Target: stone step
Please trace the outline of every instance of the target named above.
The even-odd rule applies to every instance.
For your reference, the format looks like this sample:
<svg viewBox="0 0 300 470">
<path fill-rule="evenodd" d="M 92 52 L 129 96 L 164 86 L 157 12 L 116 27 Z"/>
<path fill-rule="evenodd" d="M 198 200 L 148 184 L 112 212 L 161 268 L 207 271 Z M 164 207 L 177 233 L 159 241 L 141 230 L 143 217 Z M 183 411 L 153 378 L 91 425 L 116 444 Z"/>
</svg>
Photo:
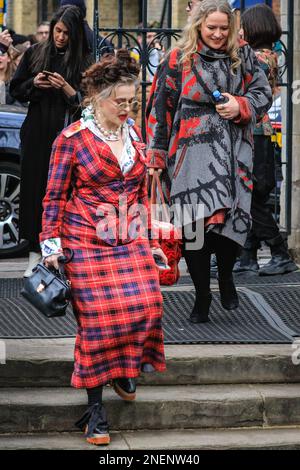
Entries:
<svg viewBox="0 0 300 470">
<path fill-rule="evenodd" d="M 0 450 L 89 450 L 93 451 L 134 450 L 166 450 L 170 451 L 189 450 L 292 450 L 300 450 L 300 427 L 292 428 L 266 428 L 236 429 L 180 430 L 117 432 L 110 432 L 111 442 L 109 446 L 96 447 L 86 443 L 82 433 L 27 434 L 18 435 L 0 435 Z"/>
<path fill-rule="evenodd" d="M 162 385 L 179 385 L 247 383 L 300 383 L 300 367 L 292 363 L 292 356 L 293 350 L 291 345 L 170 345 L 166 346 L 167 371 L 163 373 L 145 374 L 139 378 L 139 384 Z M 0 365 L 0 387 L 66 387 L 70 385 L 70 379 L 73 368 L 73 360 L 74 338 L 64 339 L 6 340 L 6 364 Z"/>
<path fill-rule="evenodd" d="M 300 425 L 300 384 L 254 384 L 248 385 L 163 386 L 139 386 L 136 402 L 123 402 L 109 386 L 104 389 L 104 400 L 111 429 L 120 430 L 194 428 L 214 428 Z M 62 388 L 13 388 L 0 390 L 0 433 L 52 432 L 75 431 L 74 423 L 82 415 L 86 408 L 86 391 Z"/>
</svg>

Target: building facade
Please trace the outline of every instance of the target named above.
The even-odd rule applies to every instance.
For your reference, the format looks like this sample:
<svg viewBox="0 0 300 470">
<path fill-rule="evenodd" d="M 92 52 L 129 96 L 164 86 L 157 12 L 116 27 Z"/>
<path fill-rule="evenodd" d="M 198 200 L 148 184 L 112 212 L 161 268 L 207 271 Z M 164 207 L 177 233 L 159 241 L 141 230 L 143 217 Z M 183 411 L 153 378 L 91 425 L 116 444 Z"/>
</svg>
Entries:
<svg viewBox="0 0 300 470">
<path fill-rule="evenodd" d="M 7 24 L 18 33 L 27 34 L 35 32 L 37 24 L 43 20 L 50 19 L 54 11 L 58 8 L 60 0 L 7 0 L 8 11 L 7 16 Z M 110 27 L 117 24 L 118 16 L 118 0 L 98 0 L 100 15 L 100 26 L 105 27 Z M 141 6 L 142 2 L 139 0 L 124 0 L 124 25 L 128 27 L 136 26 L 141 20 Z M 172 4 L 173 14 L 173 28 L 182 28 L 186 21 L 186 14 L 185 10 L 187 2 L 186 0 L 173 0 Z M 148 18 L 150 22 L 155 21 L 160 22 L 164 4 L 164 0 L 148 0 Z M 86 0 L 87 10 L 87 18 L 90 25 L 93 25 L 93 14 L 94 0 Z M 273 0 L 273 8 L 277 15 L 280 16 L 280 0 Z"/>
</svg>

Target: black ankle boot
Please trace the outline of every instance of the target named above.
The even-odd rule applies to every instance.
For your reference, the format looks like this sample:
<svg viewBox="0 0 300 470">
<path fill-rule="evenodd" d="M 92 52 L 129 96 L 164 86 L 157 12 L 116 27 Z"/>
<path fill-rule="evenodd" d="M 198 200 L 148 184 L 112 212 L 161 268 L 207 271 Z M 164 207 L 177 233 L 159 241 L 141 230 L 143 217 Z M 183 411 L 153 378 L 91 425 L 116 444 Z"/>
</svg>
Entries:
<svg viewBox="0 0 300 470">
<path fill-rule="evenodd" d="M 135 400 L 136 396 L 136 380 L 133 378 L 119 378 L 113 380 L 113 387 L 115 391 L 120 397 L 126 401 L 131 401 Z"/>
<path fill-rule="evenodd" d="M 264 266 L 259 270 L 259 275 L 263 276 L 272 275 L 276 275 L 288 273 L 298 270 L 297 266 L 291 258 L 289 254 L 288 249 L 287 243 L 284 241 L 279 244 L 274 246 L 270 245 L 271 253 L 271 260 Z"/>
<path fill-rule="evenodd" d="M 221 302 L 222 306 L 227 310 L 233 310 L 239 307 L 239 300 L 238 296 L 233 280 L 232 276 L 231 278 L 224 280 L 219 279 L 219 286 Z"/>
<path fill-rule="evenodd" d="M 243 249 L 241 253 L 240 257 L 236 262 L 233 269 L 233 272 L 237 273 L 248 272 L 258 273 L 259 267 L 257 260 L 257 248 L 249 250 L 247 249 Z"/>
<path fill-rule="evenodd" d="M 204 323 L 209 321 L 209 309 L 211 304 L 212 298 L 212 294 L 210 293 L 206 295 L 197 295 L 196 293 L 196 299 L 194 307 L 192 312 L 189 317 L 189 320 L 193 323 Z"/>
</svg>

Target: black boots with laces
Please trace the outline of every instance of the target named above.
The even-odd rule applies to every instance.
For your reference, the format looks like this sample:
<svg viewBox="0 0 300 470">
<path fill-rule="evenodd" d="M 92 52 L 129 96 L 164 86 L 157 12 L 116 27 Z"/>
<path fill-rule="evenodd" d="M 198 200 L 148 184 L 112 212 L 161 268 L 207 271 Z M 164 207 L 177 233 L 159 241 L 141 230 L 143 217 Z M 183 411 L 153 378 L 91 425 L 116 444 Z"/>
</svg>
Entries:
<svg viewBox="0 0 300 470">
<path fill-rule="evenodd" d="M 297 266 L 291 258 L 288 251 L 288 247 L 286 241 L 284 241 L 278 245 L 270 246 L 271 254 L 271 260 L 258 271 L 260 276 L 276 275 L 289 273 L 298 270 Z"/>
</svg>

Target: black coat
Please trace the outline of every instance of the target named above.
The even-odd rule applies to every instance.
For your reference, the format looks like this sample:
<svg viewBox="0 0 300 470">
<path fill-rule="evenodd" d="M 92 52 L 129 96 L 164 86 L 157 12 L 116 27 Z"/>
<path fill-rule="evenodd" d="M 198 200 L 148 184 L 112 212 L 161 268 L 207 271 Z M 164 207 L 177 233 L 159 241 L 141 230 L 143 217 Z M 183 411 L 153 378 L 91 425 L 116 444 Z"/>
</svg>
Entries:
<svg viewBox="0 0 300 470">
<path fill-rule="evenodd" d="M 98 35 L 98 44 L 101 44 L 100 52 L 100 56 L 106 53 L 114 53 L 114 47 L 112 43 L 107 39 L 100 35 Z M 94 52 L 94 33 L 92 29 L 89 26 L 86 20 L 85 19 L 84 24 L 85 33 L 89 48 L 90 53 Z"/>
<path fill-rule="evenodd" d="M 21 139 L 21 152 L 22 156 L 21 175 L 20 214 L 19 237 L 30 241 L 33 245 L 39 243 L 39 234 L 41 230 L 42 202 L 46 189 L 50 156 L 53 142 L 57 136 L 65 126 L 79 117 L 81 96 L 79 92 L 73 97 L 69 98 L 60 90 L 52 89 L 43 90 L 36 88 L 33 84 L 34 74 L 31 69 L 31 59 L 34 46 L 26 51 L 11 83 L 10 90 L 11 96 L 21 102 L 29 102 L 28 114 L 22 126 L 20 135 Z M 59 73 L 63 75 L 63 53 L 57 53 L 52 59 L 50 71 Z"/>
</svg>

